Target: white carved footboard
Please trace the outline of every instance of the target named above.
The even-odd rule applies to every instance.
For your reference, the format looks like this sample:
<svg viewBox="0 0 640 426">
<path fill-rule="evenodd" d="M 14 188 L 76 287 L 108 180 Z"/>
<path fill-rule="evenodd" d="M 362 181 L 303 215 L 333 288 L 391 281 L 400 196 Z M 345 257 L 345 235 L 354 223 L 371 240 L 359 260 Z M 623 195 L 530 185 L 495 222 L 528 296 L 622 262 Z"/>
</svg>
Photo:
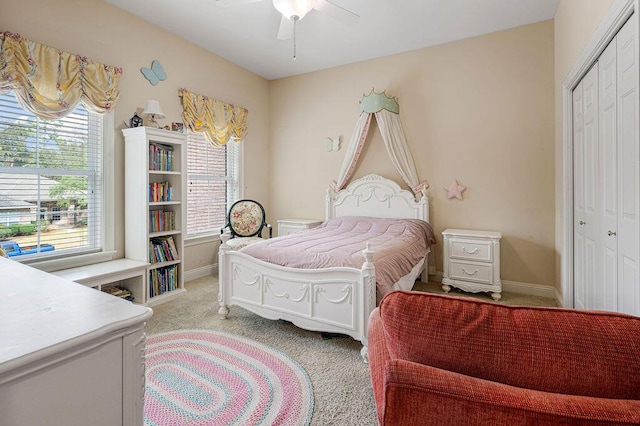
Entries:
<svg viewBox="0 0 640 426">
<path fill-rule="evenodd" d="M 348 335 L 363 343 L 362 355 L 367 361 L 367 333 L 369 316 L 376 305 L 376 284 L 373 254 L 368 245 L 363 252 L 365 262 L 361 269 L 352 268 L 300 269 L 284 267 L 267 263 L 240 252 L 230 250 L 226 243 L 229 235 L 223 235 L 219 253 L 219 313 L 222 318 L 227 318 L 230 306 L 237 305 L 266 318 L 287 320 L 304 329 L 339 333 Z M 326 219 L 342 216 L 364 216 L 421 219 L 429 222 L 429 203 L 425 188 L 417 197 L 410 191 L 402 190 L 397 183 L 378 175 L 371 174 L 354 181 L 341 191 L 335 192 L 330 188 L 326 194 Z"/>
<path fill-rule="evenodd" d="M 367 332 L 369 315 L 376 306 L 375 270 L 372 262 L 373 252 L 367 247 L 363 252 L 365 259 L 362 269 L 342 267 L 321 269 L 303 269 L 289 268 L 267 263 L 240 252 L 230 250 L 224 237 L 219 252 L 219 313 L 222 319 L 227 317 L 230 306 L 237 305 L 266 318 L 287 320 L 304 329 L 345 334 L 363 343 L 361 354 L 367 361 Z"/>
</svg>

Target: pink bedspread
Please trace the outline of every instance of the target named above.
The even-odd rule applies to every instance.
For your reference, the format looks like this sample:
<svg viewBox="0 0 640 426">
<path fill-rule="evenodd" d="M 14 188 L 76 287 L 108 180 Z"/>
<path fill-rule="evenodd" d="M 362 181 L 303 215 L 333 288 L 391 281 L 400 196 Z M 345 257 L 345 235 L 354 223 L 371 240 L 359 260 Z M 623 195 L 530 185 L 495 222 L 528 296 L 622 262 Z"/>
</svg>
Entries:
<svg viewBox="0 0 640 426">
<path fill-rule="evenodd" d="M 298 233 L 266 240 L 244 247 L 242 252 L 267 262 L 293 268 L 312 269 L 343 266 L 361 269 L 364 262 L 363 251 L 368 241 L 374 254 L 374 262 L 376 273 L 378 301 L 392 289 L 395 282 L 408 273 L 428 252 L 430 246 L 436 243 L 432 228 L 427 222 L 416 219 L 395 219 L 351 216 L 330 219 L 315 228 Z"/>
</svg>

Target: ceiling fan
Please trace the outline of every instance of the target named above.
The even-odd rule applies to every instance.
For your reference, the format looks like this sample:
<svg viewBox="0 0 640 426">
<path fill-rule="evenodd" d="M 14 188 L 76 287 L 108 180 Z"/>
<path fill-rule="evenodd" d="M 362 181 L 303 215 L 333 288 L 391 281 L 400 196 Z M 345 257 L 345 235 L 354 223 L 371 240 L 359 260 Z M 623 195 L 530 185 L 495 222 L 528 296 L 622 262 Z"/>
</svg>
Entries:
<svg viewBox="0 0 640 426">
<path fill-rule="evenodd" d="M 282 15 L 280 26 L 278 32 L 277 39 L 282 40 L 294 39 L 294 53 L 293 58 L 296 59 L 295 44 L 295 30 L 296 22 L 302 19 L 306 14 L 312 10 L 316 10 L 326 14 L 335 19 L 349 25 L 355 24 L 360 19 L 358 15 L 327 0 L 272 0 L 274 6 Z M 216 0 L 216 4 L 221 7 L 255 2 L 264 0 Z"/>
</svg>

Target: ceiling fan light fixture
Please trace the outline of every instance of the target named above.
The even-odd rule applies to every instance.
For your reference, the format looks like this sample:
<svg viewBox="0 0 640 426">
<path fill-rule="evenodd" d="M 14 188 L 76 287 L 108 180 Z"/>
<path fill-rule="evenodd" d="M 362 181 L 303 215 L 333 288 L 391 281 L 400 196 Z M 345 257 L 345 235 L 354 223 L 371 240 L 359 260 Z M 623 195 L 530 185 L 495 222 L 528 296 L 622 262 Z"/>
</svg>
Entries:
<svg viewBox="0 0 640 426">
<path fill-rule="evenodd" d="M 273 0 L 273 4 L 276 9 L 284 16 L 288 19 L 293 20 L 293 17 L 297 17 L 296 21 L 302 19 L 309 11 L 313 9 L 315 4 L 315 0 Z"/>
</svg>

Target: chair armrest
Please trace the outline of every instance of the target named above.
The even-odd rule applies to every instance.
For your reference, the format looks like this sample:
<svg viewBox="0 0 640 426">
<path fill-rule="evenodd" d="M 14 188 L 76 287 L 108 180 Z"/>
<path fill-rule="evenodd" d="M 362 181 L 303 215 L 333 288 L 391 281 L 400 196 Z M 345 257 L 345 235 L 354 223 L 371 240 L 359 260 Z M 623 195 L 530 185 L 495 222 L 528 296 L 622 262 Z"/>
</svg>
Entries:
<svg viewBox="0 0 640 426">
<path fill-rule="evenodd" d="M 578 423 L 582 425 L 628 425 L 640 423 L 640 400 L 624 400 L 559 394 L 526 389 L 480 379 L 400 359 L 392 359 L 385 364 L 384 385 L 384 406 L 380 424 L 425 425 L 456 424 L 474 425 L 487 424 L 512 424 L 567 425 Z"/>
<path fill-rule="evenodd" d="M 375 402 L 378 407 L 384 406 L 384 388 L 386 365 L 390 358 L 383 330 L 383 325 L 379 308 L 375 308 L 371 313 L 369 317 L 368 336 L 368 357 L 371 379 Z M 377 409 L 378 420 L 379 424 L 383 424 L 381 417 L 382 411 Z"/>
<path fill-rule="evenodd" d="M 269 238 L 272 238 L 272 225 L 267 223 L 266 225 L 269 231 Z"/>
</svg>

